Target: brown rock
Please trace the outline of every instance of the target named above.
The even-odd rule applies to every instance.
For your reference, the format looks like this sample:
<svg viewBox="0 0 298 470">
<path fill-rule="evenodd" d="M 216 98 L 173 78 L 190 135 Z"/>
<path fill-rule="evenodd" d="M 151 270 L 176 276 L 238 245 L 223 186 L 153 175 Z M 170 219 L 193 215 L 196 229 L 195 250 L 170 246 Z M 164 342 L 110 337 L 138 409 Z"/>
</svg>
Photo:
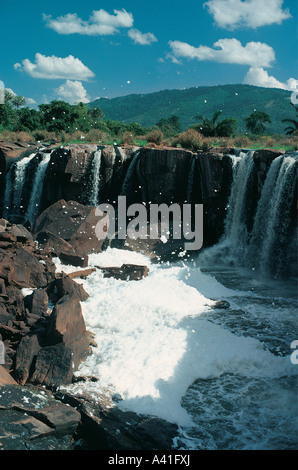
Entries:
<svg viewBox="0 0 298 470">
<path fill-rule="evenodd" d="M 85 278 L 91 274 L 96 271 L 96 268 L 89 268 L 87 269 L 78 271 L 72 272 L 74 273 L 69 273 L 68 276 L 69 277 L 72 279 L 79 277 L 83 279 L 84 278 Z"/>
<path fill-rule="evenodd" d="M 17 384 L 17 383 L 5 368 L 0 365 L 0 386 L 6 385 L 10 385 Z"/>
<path fill-rule="evenodd" d="M 39 351 L 41 349 L 38 338 L 36 334 L 32 335 L 28 335 L 24 336 L 17 347 L 16 358 L 15 372 L 16 380 L 21 384 L 25 384 L 29 377 L 32 364 L 33 360 L 35 360 Z"/>
<path fill-rule="evenodd" d="M 82 285 L 79 284 L 74 281 L 69 276 L 65 276 L 63 277 L 55 280 L 54 282 L 55 286 L 57 289 L 57 293 L 60 299 L 66 295 L 73 295 L 73 294 L 77 295 L 80 301 L 84 301 L 88 299 L 89 296 L 85 290 Z"/>
<path fill-rule="evenodd" d="M 57 387 L 61 385 L 70 383 L 74 372 L 72 355 L 73 355 L 71 348 L 66 347 L 65 343 L 62 342 L 55 345 L 43 347 L 39 352 L 36 360 L 34 372 L 30 380 L 31 383 L 45 385 L 46 387 L 53 388 Z"/>
<path fill-rule="evenodd" d="M 34 315 L 43 316 L 47 314 L 48 304 L 48 297 L 47 292 L 43 289 L 37 289 L 33 291 L 33 293 L 28 296 L 24 298 L 24 303 L 26 308 L 27 307 L 28 308 L 30 313 Z"/>
<path fill-rule="evenodd" d="M 37 219 L 34 228 L 34 233 L 37 240 L 40 232 L 47 231 L 61 238 L 70 244 L 73 250 L 66 254 L 71 256 L 73 251 L 79 256 L 84 257 L 90 253 L 95 252 L 100 252 L 102 247 L 103 241 L 98 239 L 95 232 L 95 227 L 102 217 L 95 215 L 96 208 L 82 205 L 74 201 L 70 201 L 60 200 L 45 210 Z"/>
</svg>

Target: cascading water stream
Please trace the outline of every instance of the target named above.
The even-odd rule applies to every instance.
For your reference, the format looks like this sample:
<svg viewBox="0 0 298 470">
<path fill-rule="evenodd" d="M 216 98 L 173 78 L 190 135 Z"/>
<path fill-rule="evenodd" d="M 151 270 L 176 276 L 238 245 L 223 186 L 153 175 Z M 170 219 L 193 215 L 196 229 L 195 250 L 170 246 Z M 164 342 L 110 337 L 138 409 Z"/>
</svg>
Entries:
<svg viewBox="0 0 298 470">
<path fill-rule="evenodd" d="M 93 160 L 92 165 L 92 185 L 91 192 L 89 200 L 89 204 L 94 205 L 92 206 L 97 206 L 99 203 L 98 195 L 100 187 L 100 179 L 101 161 L 102 153 L 101 149 L 99 149 L 95 151 Z"/>
<path fill-rule="evenodd" d="M 26 157 L 19 161 L 14 165 L 11 166 L 7 174 L 6 181 L 6 186 L 4 198 L 4 217 L 7 218 L 10 214 L 16 215 L 20 215 L 21 203 L 23 191 L 25 183 L 26 173 L 27 166 L 36 155 L 36 153 L 33 153 L 27 157 Z M 14 181 L 11 180 L 14 175 Z"/>
<path fill-rule="evenodd" d="M 30 221 L 30 223 L 34 223 L 40 212 L 41 199 L 43 188 L 43 182 L 46 170 L 51 157 L 51 153 L 42 153 L 42 158 L 37 169 L 35 176 L 31 195 L 26 214 L 26 219 Z"/>
<path fill-rule="evenodd" d="M 289 229 L 291 225 L 291 218 L 290 214 L 294 199 L 295 193 L 298 160 L 296 154 L 291 155 L 283 155 L 276 158 L 272 163 L 268 171 L 256 212 L 254 223 L 246 253 L 246 265 L 255 267 L 264 274 L 277 274 L 282 270 L 282 266 L 286 264 L 288 247 L 292 251 L 291 241 L 289 238 Z"/>
<path fill-rule="evenodd" d="M 121 190 L 121 195 L 125 195 L 126 196 L 130 194 L 134 188 L 133 186 L 134 186 L 133 182 L 136 171 L 137 165 L 139 161 L 141 155 L 138 151 L 135 156 L 133 158 L 130 164 L 123 182 Z"/>
<path fill-rule="evenodd" d="M 225 232 L 224 237 L 230 241 L 233 252 L 238 256 L 242 254 L 247 244 L 247 229 L 245 224 L 246 204 L 246 199 L 249 180 L 254 167 L 253 150 L 245 154 L 240 152 L 240 156 L 232 160 L 234 172 L 234 178 L 229 201 L 228 210 L 225 223 Z"/>
</svg>

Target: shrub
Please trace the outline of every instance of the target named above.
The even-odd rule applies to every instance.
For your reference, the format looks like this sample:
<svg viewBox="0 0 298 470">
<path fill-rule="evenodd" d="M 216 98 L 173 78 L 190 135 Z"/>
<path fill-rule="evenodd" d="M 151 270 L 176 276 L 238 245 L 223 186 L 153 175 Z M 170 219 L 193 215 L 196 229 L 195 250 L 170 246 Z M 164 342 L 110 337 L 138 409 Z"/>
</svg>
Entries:
<svg viewBox="0 0 298 470">
<path fill-rule="evenodd" d="M 41 130 L 36 130 L 32 132 L 32 136 L 33 136 L 35 140 L 40 141 L 46 141 L 51 140 L 55 138 L 55 134 L 54 132 L 50 132 L 44 129 L 39 129 Z"/>
<path fill-rule="evenodd" d="M 85 140 L 89 142 L 100 143 L 98 142 L 103 143 L 108 139 L 108 134 L 102 130 L 98 129 L 93 129 L 86 133 L 85 136 Z"/>
<path fill-rule="evenodd" d="M 196 150 L 201 148 L 202 142 L 202 137 L 200 133 L 195 130 L 191 128 L 186 131 L 180 134 L 175 142 L 178 143 L 184 148 L 186 148 L 192 150 Z"/>
<path fill-rule="evenodd" d="M 133 134 L 129 131 L 125 132 L 124 132 L 122 136 L 122 144 L 127 145 L 133 145 L 134 143 L 134 138 Z"/>
<path fill-rule="evenodd" d="M 157 129 L 154 129 L 146 135 L 146 140 L 150 143 L 154 143 L 157 145 L 161 145 L 163 142 L 164 135 L 161 130 Z"/>
</svg>

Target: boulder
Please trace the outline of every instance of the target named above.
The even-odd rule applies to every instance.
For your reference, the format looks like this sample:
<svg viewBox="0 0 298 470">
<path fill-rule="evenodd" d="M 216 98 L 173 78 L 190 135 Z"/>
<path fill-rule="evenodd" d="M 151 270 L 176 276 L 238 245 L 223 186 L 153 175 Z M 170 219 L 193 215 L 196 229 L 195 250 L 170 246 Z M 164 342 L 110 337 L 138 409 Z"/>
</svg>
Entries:
<svg viewBox="0 0 298 470">
<path fill-rule="evenodd" d="M 36 236 L 36 240 L 40 248 L 52 256 L 59 257 L 64 264 L 70 264 L 74 266 L 78 266 L 85 267 L 88 265 L 88 255 L 81 256 L 83 255 L 76 253 L 71 244 L 66 241 L 62 238 L 46 230 L 39 232 Z"/>
<path fill-rule="evenodd" d="M 66 274 L 62 273 L 62 277 L 57 278 L 56 280 L 49 284 L 48 289 L 47 287 L 47 292 L 52 302 L 55 303 L 66 295 L 74 295 L 78 297 L 80 301 L 84 301 L 89 298 L 89 294 L 85 290 L 82 285 L 74 281 L 73 281 L 72 277 Z"/>
<path fill-rule="evenodd" d="M 22 338 L 17 348 L 15 366 L 15 370 L 14 374 L 16 379 L 19 384 L 25 384 L 27 381 L 32 371 L 33 362 L 35 362 L 38 354 L 41 348 L 37 334 L 28 334 Z"/>
<path fill-rule="evenodd" d="M 33 384 L 43 385 L 50 389 L 58 387 L 62 385 L 71 383 L 72 378 L 74 371 L 74 364 L 72 359 L 73 351 L 62 342 L 51 346 L 46 346 L 40 349 L 35 362 L 34 371 L 29 381 Z"/>
<path fill-rule="evenodd" d="M 24 300 L 24 304 L 31 314 L 41 316 L 46 316 L 48 308 L 48 297 L 47 292 L 43 289 L 36 289 L 30 295 L 25 297 Z"/>
<path fill-rule="evenodd" d="M 71 245 L 73 251 L 67 252 L 70 257 L 74 253 L 82 257 L 94 252 L 100 252 L 102 247 L 103 241 L 98 239 L 95 232 L 95 227 L 102 217 L 95 215 L 96 208 L 91 206 L 85 206 L 74 201 L 70 201 L 60 200 L 45 210 L 38 218 L 35 223 L 34 228 L 35 239 L 38 239 L 40 232 L 46 231 L 59 237 Z"/>
<path fill-rule="evenodd" d="M 124 264 L 120 267 L 107 267 L 103 268 L 97 267 L 103 270 L 104 276 L 108 278 L 114 277 L 113 278 L 126 281 L 130 280 L 134 280 L 136 281 L 148 276 L 149 268 L 146 266 L 128 264 Z"/>
<path fill-rule="evenodd" d="M 155 417 L 137 414 L 133 412 L 121 410 L 118 406 L 103 394 L 95 400 L 87 393 L 75 395 L 71 395 L 68 391 L 61 390 L 56 393 L 56 397 L 78 410 L 81 414 L 82 424 L 80 428 L 81 435 L 86 444 L 87 450 L 167 450 L 173 449 L 173 439 L 178 435 L 178 426 Z"/>
</svg>

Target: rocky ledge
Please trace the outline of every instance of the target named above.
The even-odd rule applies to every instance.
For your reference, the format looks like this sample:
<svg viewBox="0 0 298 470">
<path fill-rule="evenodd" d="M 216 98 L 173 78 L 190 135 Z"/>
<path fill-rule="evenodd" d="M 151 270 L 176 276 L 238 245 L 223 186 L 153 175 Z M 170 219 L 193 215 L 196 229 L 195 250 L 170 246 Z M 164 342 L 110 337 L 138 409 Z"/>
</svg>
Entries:
<svg viewBox="0 0 298 470">
<path fill-rule="evenodd" d="M 91 333 L 87 332 L 80 303 L 88 298 L 88 294 L 75 279 L 91 274 L 95 268 L 80 269 L 69 274 L 56 271 L 55 258 L 60 257 L 64 264 L 87 267 L 89 253 L 101 251 L 103 241 L 92 235 L 96 224 L 101 218 L 95 215 L 95 207 L 83 206 L 74 201 L 61 200 L 43 212 L 37 220 L 31 234 L 24 226 L 12 224 L 0 218 L 0 345 L 4 348 L 4 364 L 0 366 L 0 450 L 95 449 L 170 449 L 173 437 L 177 434 L 176 426 L 155 418 L 122 411 L 116 404 L 106 399 L 95 403 L 87 396 L 76 396 L 59 391 L 61 387 L 69 385 L 76 380 L 74 374 L 82 360 L 92 353 L 92 348 L 95 344 Z M 124 265 L 118 268 L 97 268 L 103 270 L 103 276 L 129 281 L 138 281 L 149 274 L 146 266 Z"/>
</svg>

